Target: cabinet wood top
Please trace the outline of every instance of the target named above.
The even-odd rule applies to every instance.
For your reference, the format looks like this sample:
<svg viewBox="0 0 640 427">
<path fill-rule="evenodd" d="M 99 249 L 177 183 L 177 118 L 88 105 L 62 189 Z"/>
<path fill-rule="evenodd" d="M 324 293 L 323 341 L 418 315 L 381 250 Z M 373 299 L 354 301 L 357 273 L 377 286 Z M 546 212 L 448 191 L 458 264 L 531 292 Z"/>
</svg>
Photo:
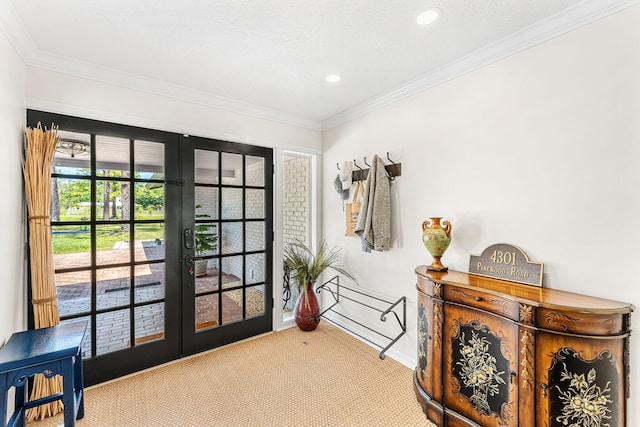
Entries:
<svg viewBox="0 0 640 427">
<path fill-rule="evenodd" d="M 415 270 L 417 275 L 431 281 L 473 289 L 478 289 L 496 295 L 509 298 L 520 302 L 539 307 L 554 308 L 571 308 L 578 311 L 586 311 L 594 313 L 630 313 L 635 309 L 632 304 L 559 290 L 523 285 L 506 281 L 455 271 L 439 272 L 427 270 L 426 266 L 418 266 Z"/>
</svg>

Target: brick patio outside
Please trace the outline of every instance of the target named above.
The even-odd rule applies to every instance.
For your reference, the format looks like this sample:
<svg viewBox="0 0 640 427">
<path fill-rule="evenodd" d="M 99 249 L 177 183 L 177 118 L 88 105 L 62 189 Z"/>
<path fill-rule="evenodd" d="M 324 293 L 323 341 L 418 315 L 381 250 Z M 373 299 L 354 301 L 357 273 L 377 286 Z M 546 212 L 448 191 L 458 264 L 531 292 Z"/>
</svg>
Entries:
<svg viewBox="0 0 640 427">
<path fill-rule="evenodd" d="M 98 310 L 111 309 L 115 310 L 97 315 L 97 355 L 131 347 L 130 314 L 131 281 L 129 266 L 97 270 L 96 293 L 96 305 Z M 89 312 L 91 308 L 91 289 L 90 270 L 55 275 L 59 310 L 61 317 Z M 196 326 L 196 330 L 217 326 L 219 294 L 197 296 L 201 293 L 218 290 L 218 269 L 208 268 L 206 276 L 196 278 Z M 134 294 L 135 303 L 163 299 L 165 286 L 164 263 L 155 263 L 135 267 Z M 134 337 L 136 345 L 164 338 L 164 303 L 160 302 L 134 308 L 135 323 Z M 222 273 L 222 324 L 242 320 L 243 289 L 228 291 L 223 290 L 241 285 L 241 280 L 235 276 Z M 107 265 L 130 262 L 130 253 L 125 241 L 113 249 L 96 252 L 98 265 Z M 164 245 L 151 242 L 136 242 L 134 250 L 135 261 L 164 259 Z M 56 269 L 88 266 L 90 262 L 89 253 L 54 254 L 54 265 Z M 264 297 L 259 289 L 251 288 L 247 290 L 247 317 L 264 313 Z M 91 346 L 90 328 L 83 343 L 84 354 L 89 357 Z M 249 304 L 249 296 L 254 300 L 254 304 Z M 82 320 L 91 321 L 89 315 Z"/>
</svg>

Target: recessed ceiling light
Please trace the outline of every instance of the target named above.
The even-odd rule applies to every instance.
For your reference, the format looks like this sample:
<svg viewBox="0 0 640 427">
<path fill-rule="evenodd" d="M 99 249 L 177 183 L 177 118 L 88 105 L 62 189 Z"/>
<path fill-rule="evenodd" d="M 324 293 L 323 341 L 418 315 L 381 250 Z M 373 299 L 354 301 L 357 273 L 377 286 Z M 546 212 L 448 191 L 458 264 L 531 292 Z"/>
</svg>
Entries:
<svg viewBox="0 0 640 427">
<path fill-rule="evenodd" d="M 417 23 L 421 25 L 429 25 L 435 22 L 439 18 L 441 14 L 441 10 L 437 8 L 430 8 L 421 13 L 417 18 Z"/>
<path fill-rule="evenodd" d="M 332 75 L 327 75 L 325 79 L 328 82 L 333 83 L 337 82 L 341 80 L 341 78 L 339 75 L 331 74 Z"/>
</svg>

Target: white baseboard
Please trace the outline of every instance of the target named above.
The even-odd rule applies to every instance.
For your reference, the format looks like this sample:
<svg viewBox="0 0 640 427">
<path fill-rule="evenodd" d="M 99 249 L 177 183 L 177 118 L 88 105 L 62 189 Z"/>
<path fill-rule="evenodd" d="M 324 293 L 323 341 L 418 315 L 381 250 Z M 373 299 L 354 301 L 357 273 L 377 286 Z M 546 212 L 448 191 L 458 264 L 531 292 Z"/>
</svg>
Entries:
<svg viewBox="0 0 640 427">
<path fill-rule="evenodd" d="M 289 318 L 284 319 L 277 329 L 276 330 L 276 331 L 280 331 L 296 326 L 294 317 L 290 316 Z"/>
<path fill-rule="evenodd" d="M 377 350 L 381 350 L 380 347 L 373 344 L 374 341 L 368 337 L 364 338 L 352 332 L 339 322 L 334 319 L 326 317 L 323 317 L 323 319 L 364 343 Z M 413 370 L 416 366 L 416 362 L 410 358 L 403 354 L 395 350 L 390 348 L 385 353 L 385 357 L 389 357 L 395 360 L 408 368 Z"/>
</svg>

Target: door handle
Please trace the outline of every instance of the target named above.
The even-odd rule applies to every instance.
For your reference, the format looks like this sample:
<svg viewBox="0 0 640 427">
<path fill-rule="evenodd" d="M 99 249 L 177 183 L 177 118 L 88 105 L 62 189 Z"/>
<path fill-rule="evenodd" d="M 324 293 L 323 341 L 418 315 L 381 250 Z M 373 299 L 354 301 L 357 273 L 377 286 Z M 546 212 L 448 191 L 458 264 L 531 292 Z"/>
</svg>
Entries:
<svg viewBox="0 0 640 427">
<path fill-rule="evenodd" d="M 183 242 L 186 249 L 193 249 L 195 245 L 195 234 L 193 229 L 189 228 L 188 228 L 184 230 Z"/>
<path fill-rule="evenodd" d="M 545 398 L 547 397 L 547 393 L 548 385 L 545 383 L 540 383 L 540 387 L 542 390 L 542 397 Z"/>
<path fill-rule="evenodd" d="M 190 276 L 193 276 L 194 272 L 194 267 L 195 261 L 193 256 L 191 255 L 187 255 L 184 260 L 185 265 Z M 187 287 L 191 287 L 191 281 L 187 281 Z"/>
</svg>

